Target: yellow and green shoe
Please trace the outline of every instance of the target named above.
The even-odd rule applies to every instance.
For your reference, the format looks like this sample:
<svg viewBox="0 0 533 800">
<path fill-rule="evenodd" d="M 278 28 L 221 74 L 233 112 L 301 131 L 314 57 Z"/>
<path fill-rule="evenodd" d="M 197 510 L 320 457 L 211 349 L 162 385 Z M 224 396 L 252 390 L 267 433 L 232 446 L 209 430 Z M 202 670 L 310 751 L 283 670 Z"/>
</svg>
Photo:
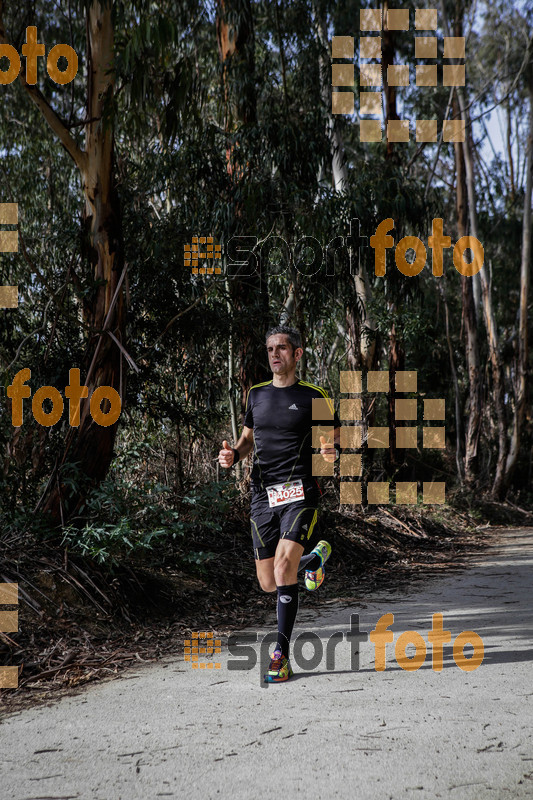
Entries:
<svg viewBox="0 0 533 800">
<path fill-rule="evenodd" d="M 309 591 L 313 591 L 319 588 L 324 581 L 325 573 L 324 565 L 331 553 L 332 549 L 330 544 L 326 540 L 321 540 L 311 552 L 320 556 L 321 564 L 316 571 L 312 571 L 306 570 L 305 575 L 305 586 Z"/>
<path fill-rule="evenodd" d="M 286 681 L 294 675 L 288 658 L 282 655 L 281 651 L 277 650 L 273 654 L 270 664 L 268 673 L 264 677 L 264 682 L 282 682 Z"/>
</svg>

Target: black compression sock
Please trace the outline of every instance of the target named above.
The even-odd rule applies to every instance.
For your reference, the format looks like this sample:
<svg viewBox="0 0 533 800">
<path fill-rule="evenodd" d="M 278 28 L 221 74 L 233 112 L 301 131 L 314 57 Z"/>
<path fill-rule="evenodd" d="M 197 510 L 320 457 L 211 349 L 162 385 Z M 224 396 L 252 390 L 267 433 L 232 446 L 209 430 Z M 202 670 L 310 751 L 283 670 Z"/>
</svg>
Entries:
<svg viewBox="0 0 533 800">
<path fill-rule="evenodd" d="M 289 645 L 292 632 L 298 609 L 298 583 L 286 586 L 278 586 L 277 591 L 278 595 L 277 600 L 278 639 L 276 650 L 281 650 L 283 656 L 289 657 Z"/>
<path fill-rule="evenodd" d="M 321 561 L 320 556 L 316 553 L 313 552 L 308 554 L 301 557 L 298 568 L 298 572 L 305 568 L 306 570 L 315 571 L 321 566 Z"/>
</svg>

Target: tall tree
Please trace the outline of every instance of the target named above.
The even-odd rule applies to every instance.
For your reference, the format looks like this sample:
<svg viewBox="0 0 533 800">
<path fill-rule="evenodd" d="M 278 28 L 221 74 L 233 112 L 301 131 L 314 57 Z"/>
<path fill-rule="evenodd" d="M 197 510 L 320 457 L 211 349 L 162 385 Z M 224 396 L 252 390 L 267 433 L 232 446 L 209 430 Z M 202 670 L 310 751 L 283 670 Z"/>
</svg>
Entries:
<svg viewBox="0 0 533 800">
<path fill-rule="evenodd" d="M 353 277 L 353 301 L 346 305 L 345 312 L 347 347 L 347 362 L 350 369 L 366 368 L 371 369 L 375 363 L 376 350 L 375 339 L 376 324 L 372 316 L 370 308 L 372 292 L 366 266 L 359 256 L 359 252 L 354 250 Z M 313 0 L 312 5 L 314 25 L 319 49 L 319 66 L 321 97 L 324 113 L 326 117 L 326 133 L 330 144 L 331 160 L 331 182 L 334 192 L 340 195 L 349 193 L 348 165 L 342 133 L 338 122 L 331 112 L 331 46 L 327 36 L 328 20 L 325 8 L 317 0 Z M 328 171 L 322 162 L 318 178 L 319 183 Z"/>
<path fill-rule="evenodd" d="M 520 286 L 518 353 L 514 386 L 515 404 L 509 450 L 505 467 L 504 486 L 509 487 L 516 468 L 520 446 L 520 439 L 526 407 L 527 391 L 527 378 L 529 370 L 528 355 L 528 338 L 529 334 L 528 317 L 528 307 L 530 283 L 531 259 L 533 167 L 533 36 L 528 43 L 528 53 L 526 75 L 529 100 L 529 115 L 523 211 Z"/>
<path fill-rule="evenodd" d="M 466 366 L 467 365 L 469 393 L 469 410 L 465 433 L 464 475 L 467 485 L 473 485 L 478 463 L 478 448 L 481 429 L 482 413 L 483 385 L 480 366 L 477 316 L 476 318 L 474 291 L 471 277 L 461 276 L 461 287 L 462 307 L 465 332 Z M 454 141 L 457 229 L 459 238 L 468 235 L 468 202 L 465 164 L 462 144 Z M 454 36 L 462 36 L 462 17 L 456 17 L 454 28 Z M 452 104 L 454 118 L 460 118 L 460 111 L 456 95 L 454 94 Z"/>
<path fill-rule="evenodd" d="M 507 444 L 506 420 L 504 400 L 504 385 L 498 331 L 494 310 L 491 282 L 487 276 L 487 269 L 485 265 L 478 273 L 481 285 L 482 305 L 490 359 L 493 388 L 493 402 L 496 414 L 498 437 L 498 452 L 496 470 L 492 490 L 493 496 L 500 497 L 503 490 Z M 479 241 L 478 221 L 476 197 L 476 180 L 474 167 L 475 155 L 475 148 L 466 96 L 462 89 L 457 87 L 455 91 L 461 119 L 466 129 L 466 133 L 462 146 L 465 168 L 470 235 Z M 446 13 L 444 1 L 442 0 L 443 24 L 446 35 L 451 35 Z M 464 12 L 461 3 L 457 3 L 456 12 L 461 20 Z"/>
<path fill-rule="evenodd" d="M 221 67 L 227 166 L 231 196 L 228 238 L 249 233 L 254 224 L 246 219 L 244 196 L 247 184 L 251 182 L 254 168 L 253 159 L 245 155 L 246 137 L 257 121 L 253 14 L 250 0 L 217 0 L 216 31 Z M 265 281 L 261 270 L 244 268 L 241 274 L 231 277 L 230 290 L 235 322 L 235 335 L 238 340 L 239 381 L 241 392 L 241 410 L 244 411 L 247 392 L 250 387 L 265 377 L 263 332 L 268 319 L 268 301 Z"/>
</svg>

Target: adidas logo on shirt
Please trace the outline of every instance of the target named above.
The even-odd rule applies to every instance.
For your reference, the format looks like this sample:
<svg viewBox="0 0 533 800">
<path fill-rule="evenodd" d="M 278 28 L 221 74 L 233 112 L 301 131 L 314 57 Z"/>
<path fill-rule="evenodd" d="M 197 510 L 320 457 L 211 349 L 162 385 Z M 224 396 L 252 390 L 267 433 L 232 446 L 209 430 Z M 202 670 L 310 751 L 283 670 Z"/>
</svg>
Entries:
<svg viewBox="0 0 533 800">
<path fill-rule="evenodd" d="M 298 410 L 298 406 L 297 408 L 296 404 L 292 404 L 289 408 L 289 410 Z"/>
</svg>

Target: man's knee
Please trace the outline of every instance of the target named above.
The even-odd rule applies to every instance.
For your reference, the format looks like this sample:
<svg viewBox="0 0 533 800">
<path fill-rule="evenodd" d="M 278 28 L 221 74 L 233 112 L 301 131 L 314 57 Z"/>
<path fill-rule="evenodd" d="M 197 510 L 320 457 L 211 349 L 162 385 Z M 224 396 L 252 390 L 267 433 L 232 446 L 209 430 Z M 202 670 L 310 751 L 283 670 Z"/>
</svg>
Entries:
<svg viewBox="0 0 533 800">
<path fill-rule="evenodd" d="M 259 577 L 258 579 L 262 590 L 267 593 L 271 593 L 276 591 L 277 587 L 274 577 L 270 578 L 265 578 Z"/>
<path fill-rule="evenodd" d="M 274 558 L 256 562 L 256 573 L 261 589 L 265 592 L 271 592 L 275 591 L 277 587 L 274 575 Z"/>
<path fill-rule="evenodd" d="M 274 575 L 277 585 L 284 585 L 287 578 L 293 570 L 292 564 L 290 559 L 285 555 L 283 555 L 276 559 L 274 566 Z"/>
</svg>

